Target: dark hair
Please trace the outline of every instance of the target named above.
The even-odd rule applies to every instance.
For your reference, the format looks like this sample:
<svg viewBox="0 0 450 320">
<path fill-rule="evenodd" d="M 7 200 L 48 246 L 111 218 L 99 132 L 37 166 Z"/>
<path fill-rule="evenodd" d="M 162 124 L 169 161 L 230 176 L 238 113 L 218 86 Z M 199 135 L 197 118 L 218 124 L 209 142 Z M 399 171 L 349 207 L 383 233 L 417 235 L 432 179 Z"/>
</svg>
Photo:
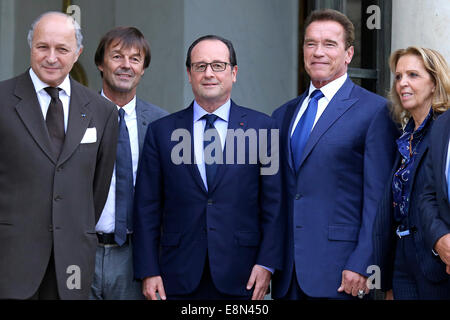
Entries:
<svg viewBox="0 0 450 320">
<path fill-rule="evenodd" d="M 127 48 L 136 47 L 139 51 L 143 51 L 144 55 L 144 69 L 148 68 L 150 64 L 151 59 L 151 55 L 149 43 L 146 40 L 141 32 L 137 28 L 133 27 L 127 27 L 121 26 L 113 29 L 107 32 L 101 39 L 95 54 L 95 63 L 98 67 L 103 64 L 105 51 L 108 46 L 114 42 L 116 44 L 121 44 L 123 48 Z M 100 72 L 102 77 L 104 73 Z"/>
<path fill-rule="evenodd" d="M 323 9 L 319 10 L 314 10 L 307 18 L 305 22 L 305 34 L 307 28 L 312 22 L 319 21 L 333 21 L 339 23 L 343 27 L 345 34 L 345 49 L 347 49 L 352 46 L 353 46 L 355 38 L 355 29 L 353 23 L 349 20 L 347 16 L 340 12 L 332 9 Z"/>
<path fill-rule="evenodd" d="M 216 35 L 207 35 L 199 38 L 192 43 L 188 50 L 187 55 L 186 62 L 186 66 L 190 71 L 191 65 L 191 53 L 193 49 L 196 45 L 202 41 L 209 40 L 217 40 L 222 42 L 228 47 L 229 53 L 230 63 L 233 68 L 237 63 L 236 54 L 233 45 L 231 41 Z"/>
</svg>

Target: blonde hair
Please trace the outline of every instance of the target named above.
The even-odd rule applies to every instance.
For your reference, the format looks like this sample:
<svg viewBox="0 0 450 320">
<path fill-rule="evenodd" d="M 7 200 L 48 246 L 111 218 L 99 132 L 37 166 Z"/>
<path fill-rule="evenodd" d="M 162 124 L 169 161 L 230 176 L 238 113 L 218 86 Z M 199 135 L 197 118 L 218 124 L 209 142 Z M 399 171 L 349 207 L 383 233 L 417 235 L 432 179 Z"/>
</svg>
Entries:
<svg viewBox="0 0 450 320">
<path fill-rule="evenodd" d="M 435 50 L 413 46 L 411 46 L 405 49 L 400 49 L 391 54 L 389 61 L 390 69 L 393 74 L 395 74 L 397 64 L 400 58 L 406 55 L 413 55 L 421 59 L 425 68 L 431 77 L 435 85 L 435 89 L 432 101 L 432 108 L 434 113 L 439 114 L 445 112 L 450 106 L 450 71 L 445 59 L 440 53 Z M 394 80 L 389 94 L 389 98 L 392 102 L 391 109 L 392 118 L 397 122 L 404 126 L 408 122 L 411 117 L 410 113 L 402 107 L 398 94 L 396 91 L 396 81 Z"/>
</svg>

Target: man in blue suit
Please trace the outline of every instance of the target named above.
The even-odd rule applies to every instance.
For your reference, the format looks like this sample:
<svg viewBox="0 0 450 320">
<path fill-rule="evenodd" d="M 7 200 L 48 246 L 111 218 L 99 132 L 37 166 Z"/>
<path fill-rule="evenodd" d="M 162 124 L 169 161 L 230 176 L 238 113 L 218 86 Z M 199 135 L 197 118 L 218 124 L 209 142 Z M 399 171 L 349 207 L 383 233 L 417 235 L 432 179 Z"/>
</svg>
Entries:
<svg viewBox="0 0 450 320">
<path fill-rule="evenodd" d="M 328 9 L 314 12 L 307 18 L 303 48 L 305 68 L 311 79 L 310 87 L 304 94 L 286 103 L 273 113 L 280 129 L 280 159 L 284 190 L 282 211 L 287 222 L 287 232 L 282 236 L 285 246 L 283 270 L 275 273 L 273 280 L 273 297 L 281 299 L 301 299 L 318 298 L 347 299 L 357 295 L 362 296 L 369 291 L 366 285 L 367 267 L 371 264 L 372 242 L 372 227 L 378 203 L 393 164 L 396 129 L 389 117 L 386 100 L 354 84 L 347 76 L 347 68 L 353 57 L 354 27 L 346 16 L 336 11 Z"/>
<path fill-rule="evenodd" d="M 101 73 L 103 84 L 102 96 L 116 104 L 119 111 L 119 136 L 115 166 L 106 203 L 96 227 L 98 242 L 96 257 L 95 273 L 91 289 L 90 299 L 111 299 L 129 300 L 143 299 L 140 282 L 134 280 L 132 261 L 132 245 L 130 241 L 130 236 L 132 232 L 132 215 L 134 184 L 139 160 L 148 124 L 168 114 L 167 112 L 152 104 L 142 101 L 136 97 L 137 86 L 150 63 L 151 57 L 150 47 L 143 35 L 136 27 L 117 27 L 106 33 L 99 42 L 95 57 L 95 62 Z"/>
<path fill-rule="evenodd" d="M 236 80 L 237 70 L 236 54 L 230 41 L 214 35 L 198 38 L 189 48 L 186 61 L 187 73 L 196 100 L 188 108 L 152 123 L 149 127 L 146 137 L 136 185 L 134 225 L 134 262 L 135 277 L 143 280 L 143 293 L 149 299 L 157 299 L 156 292 L 164 299 L 264 299 L 273 271 L 281 267 L 282 243 L 276 240 L 283 231 L 280 216 L 281 183 L 278 168 L 269 173 L 263 173 L 270 163 L 260 158 L 254 161 L 249 159 L 256 154 L 261 154 L 264 135 L 255 135 L 260 129 L 276 135 L 275 121 L 262 113 L 236 105 L 230 98 L 233 84 Z M 237 143 L 231 133 L 240 131 L 248 136 Z M 268 155 L 276 155 L 278 150 L 270 150 L 270 142 L 267 149 Z M 178 148 L 180 144 L 187 144 L 183 150 Z M 245 156 L 245 161 L 238 161 L 241 156 Z"/>
<path fill-rule="evenodd" d="M 424 237 L 428 246 L 446 265 L 446 272 L 450 275 L 450 206 L 449 202 L 450 194 L 450 154 L 449 150 L 450 146 L 449 142 L 450 138 L 450 113 L 448 110 L 436 120 L 431 132 L 429 153 L 425 162 L 426 178 L 421 204 L 421 215 L 424 232 Z"/>
</svg>

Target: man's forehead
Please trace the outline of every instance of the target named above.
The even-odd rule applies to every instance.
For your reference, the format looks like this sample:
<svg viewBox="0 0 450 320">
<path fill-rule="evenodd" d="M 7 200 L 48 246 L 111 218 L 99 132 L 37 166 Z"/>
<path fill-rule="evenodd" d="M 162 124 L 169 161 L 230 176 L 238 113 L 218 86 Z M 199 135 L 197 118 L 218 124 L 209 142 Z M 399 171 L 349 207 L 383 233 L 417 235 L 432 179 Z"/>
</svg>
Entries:
<svg viewBox="0 0 450 320">
<path fill-rule="evenodd" d="M 323 21 L 315 21 L 310 24 L 307 28 L 305 32 L 305 40 L 313 40 L 317 37 L 324 41 L 338 41 L 340 40 L 345 41 L 345 31 L 343 26 L 337 22 L 330 20 Z"/>
<path fill-rule="evenodd" d="M 51 28 L 55 25 L 57 25 L 60 30 L 70 30 L 74 32 L 75 35 L 75 28 L 74 23 L 72 18 L 64 14 L 52 13 L 45 15 L 37 22 L 36 29 L 40 29 Z"/>
<path fill-rule="evenodd" d="M 228 48 L 222 41 L 213 39 L 207 39 L 209 40 L 204 40 L 198 43 L 192 50 L 191 56 L 194 55 L 201 56 L 206 55 L 210 55 L 222 57 L 223 56 L 228 58 L 229 52 Z"/>
<path fill-rule="evenodd" d="M 133 55 L 137 54 L 138 55 L 144 55 L 145 51 L 144 49 L 139 46 L 135 44 L 129 43 L 125 43 L 123 40 L 119 39 L 113 39 L 109 44 L 106 49 L 106 51 L 113 52 L 122 52 L 120 53 L 126 52 L 130 53 Z"/>
</svg>

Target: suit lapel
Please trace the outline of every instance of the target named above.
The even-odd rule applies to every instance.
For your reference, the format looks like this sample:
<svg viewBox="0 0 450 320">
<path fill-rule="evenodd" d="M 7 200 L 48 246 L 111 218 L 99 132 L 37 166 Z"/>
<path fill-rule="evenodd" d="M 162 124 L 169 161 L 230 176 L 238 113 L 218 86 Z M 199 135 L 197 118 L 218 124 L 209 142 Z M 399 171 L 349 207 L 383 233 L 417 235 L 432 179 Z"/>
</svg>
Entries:
<svg viewBox="0 0 450 320">
<path fill-rule="evenodd" d="M 144 143 L 147 126 L 150 122 L 148 118 L 148 111 L 144 106 L 139 99 L 136 99 L 136 109 L 137 121 L 138 135 L 139 151 L 141 154 L 143 146 Z"/>
<path fill-rule="evenodd" d="M 191 164 L 185 164 L 188 168 L 192 175 L 195 181 L 202 190 L 203 192 L 208 193 L 205 187 L 199 171 L 195 159 L 194 141 L 193 124 L 193 102 L 189 107 L 182 112 L 180 112 L 176 120 L 176 129 L 184 129 L 188 130 L 190 134 L 191 144 Z"/>
<path fill-rule="evenodd" d="M 79 145 L 89 125 L 92 115 L 88 107 L 89 101 L 87 97 L 81 93 L 81 89 L 78 84 L 71 79 L 71 96 L 69 106 L 69 114 L 67 130 L 63 147 L 58 163 L 61 164 L 65 162 L 69 158 Z"/>
<path fill-rule="evenodd" d="M 232 100 L 231 102 L 230 113 L 229 117 L 228 126 L 228 130 L 234 130 L 241 129 L 245 132 L 247 128 L 246 115 L 245 110 L 236 105 Z M 224 164 L 218 166 L 216 174 L 214 178 L 213 185 L 209 193 L 213 192 L 216 188 L 222 177 L 228 168 L 226 164 L 226 155 L 227 141 L 225 141 L 224 149 L 222 154 L 223 158 Z M 238 146 L 234 143 L 234 158 L 237 154 L 237 150 Z M 237 159 L 233 159 L 234 162 Z"/>
<path fill-rule="evenodd" d="M 50 138 L 47 129 L 39 102 L 31 79 L 27 70 L 27 72 L 21 75 L 18 79 L 15 91 L 15 95 L 22 100 L 15 107 L 18 114 L 31 135 L 42 150 L 53 163 L 56 164 L 56 158 L 53 153 L 51 146 Z"/>
<path fill-rule="evenodd" d="M 308 140 L 305 146 L 304 152 L 299 165 L 299 169 L 303 163 L 319 140 L 323 135 L 345 112 L 359 100 L 358 98 L 352 97 L 350 95 L 354 85 L 348 77 L 344 84 L 338 91 L 330 102 L 321 116 L 314 127 Z"/>
</svg>

